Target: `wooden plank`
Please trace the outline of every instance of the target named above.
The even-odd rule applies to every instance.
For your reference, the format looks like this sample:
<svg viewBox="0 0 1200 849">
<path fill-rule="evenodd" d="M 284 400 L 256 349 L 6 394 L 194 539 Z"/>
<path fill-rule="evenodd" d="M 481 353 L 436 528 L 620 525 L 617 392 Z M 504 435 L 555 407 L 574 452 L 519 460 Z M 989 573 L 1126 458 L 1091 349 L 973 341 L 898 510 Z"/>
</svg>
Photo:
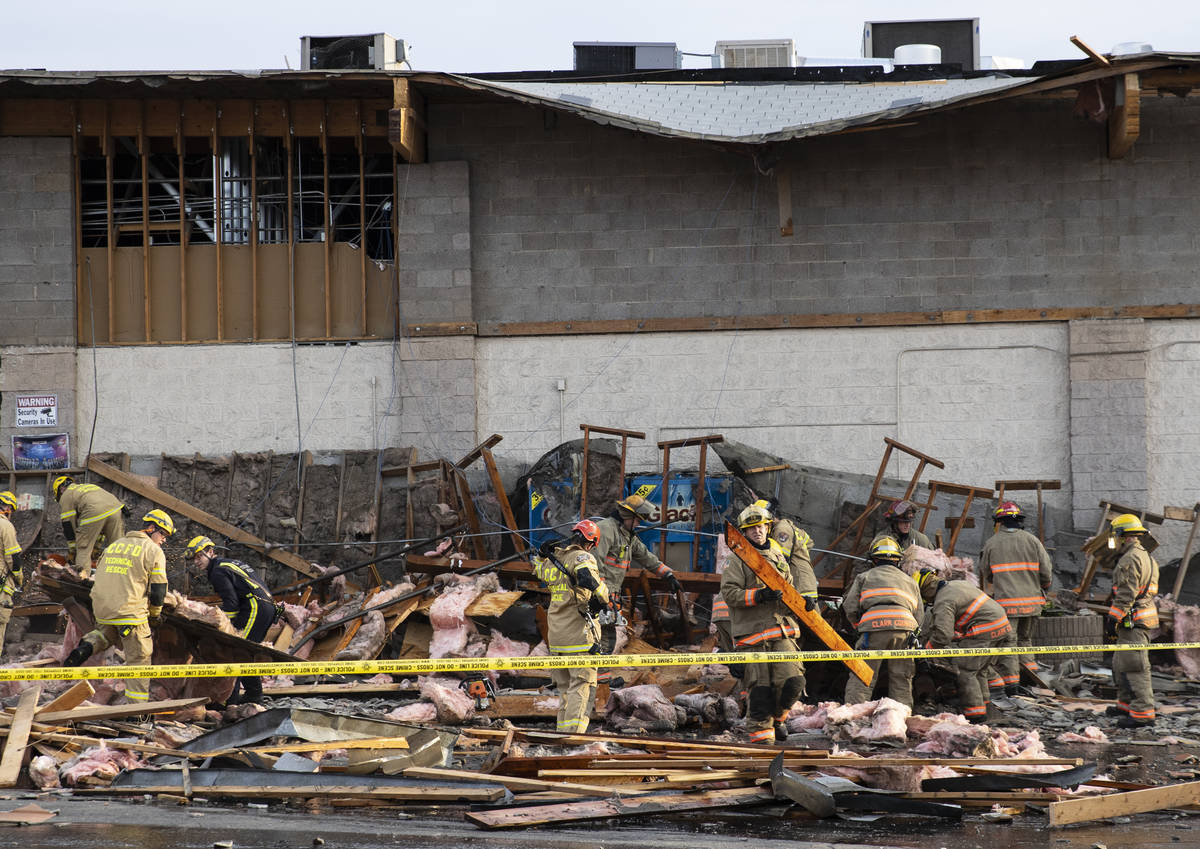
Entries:
<svg viewBox="0 0 1200 849">
<path fill-rule="evenodd" d="M 767 586 L 782 592 L 782 600 L 823 644 L 833 651 L 851 651 L 852 649 L 818 613 L 808 611 L 803 598 L 795 589 L 749 542 L 735 526 L 726 521 L 725 536 L 730 550 L 752 569 Z M 855 658 L 842 661 L 853 674 L 867 685 L 872 684 L 873 674 L 866 662 Z"/>
<path fill-rule="evenodd" d="M 209 513 L 164 492 L 156 487 L 144 483 L 142 479 L 119 470 L 93 457 L 89 457 L 87 465 L 88 469 L 168 510 L 184 516 L 234 541 L 239 542 L 280 563 L 309 577 L 319 577 L 320 572 L 305 559 L 287 550 L 269 546 L 265 541 Z"/>
<path fill-rule="evenodd" d="M 149 714 L 171 712 L 207 703 L 209 697 L 204 696 L 192 698 L 147 702 L 140 704 L 128 704 L 112 706 L 100 706 L 49 712 L 38 716 L 39 721 L 46 723 L 65 722 L 82 722 L 96 720 L 118 719 Z"/>
<path fill-rule="evenodd" d="M 1087 821 L 1154 811 L 1200 803 L 1200 781 L 1190 782 L 1108 795 L 1057 801 L 1049 805 L 1049 823 L 1052 827 Z"/>
<path fill-rule="evenodd" d="M 1132 149 L 1140 133 L 1140 118 L 1141 92 L 1138 74 L 1133 73 L 1114 78 L 1116 102 L 1108 120 L 1108 159 L 1123 159 Z"/>
<path fill-rule="evenodd" d="M 525 541 L 520 533 L 499 472 L 492 452 L 488 449 L 482 449 L 481 454 L 503 517 L 506 526 L 511 532 L 511 536 L 515 549 L 519 553 L 524 553 L 527 547 Z"/>
<path fill-rule="evenodd" d="M 341 749 L 371 749 L 376 748 L 397 750 L 410 748 L 408 739 L 403 737 L 374 737 L 372 738 L 346 739 L 323 742 L 307 742 L 272 745 L 227 748 L 200 753 L 196 757 L 214 757 L 241 752 L 268 753 L 329 751 Z"/>
<path fill-rule="evenodd" d="M 655 813 L 672 813 L 762 804 L 775 800 L 769 790 L 755 787 L 712 791 L 699 793 L 658 794 L 644 797 L 588 801 L 466 813 L 465 819 L 487 829 L 522 827 L 551 823 L 579 822 L 596 819 L 637 816 Z"/>
<path fill-rule="evenodd" d="M 193 795 L 199 797 L 268 798 L 374 799 L 431 803 L 458 802 L 494 802 L 503 798 L 504 789 L 500 787 L 401 787 L 362 785 L 341 786 L 337 785 L 319 785 L 319 776 L 311 776 L 312 783 L 299 786 L 214 785 L 210 786 L 193 785 Z M 114 786 L 73 791 L 78 794 L 91 795 L 134 795 L 179 793 L 180 785 L 165 784 L 146 786 Z"/>
<path fill-rule="evenodd" d="M 89 680 L 81 680 L 53 700 L 35 710 L 35 715 L 67 710 L 74 708 L 95 694 L 95 688 Z"/>
<path fill-rule="evenodd" d="M 39 682 L 22 692 L 7 737 L 0 763 L 0 788 L 14 787 L 19 779 L 35 712 L 43 685 Z"/>
<path fill-rule="evenodd" d="M 612 796 L 614 791 L 611 786 L 598 785 L 583 783 L 549 781 L 509 776 L 502 776 L 450 769 L 411 767 L 403 771 L 403 775 L 409 778 L 471 782 L 482 782 L 499 784 L 515 792 L 529 791 L 560 790 L 585 795 L 597 796 L 606 798 Z M 641 790 L 630 791 L 630 795 L 641 795 L 649 791 Z"/>
</svg>

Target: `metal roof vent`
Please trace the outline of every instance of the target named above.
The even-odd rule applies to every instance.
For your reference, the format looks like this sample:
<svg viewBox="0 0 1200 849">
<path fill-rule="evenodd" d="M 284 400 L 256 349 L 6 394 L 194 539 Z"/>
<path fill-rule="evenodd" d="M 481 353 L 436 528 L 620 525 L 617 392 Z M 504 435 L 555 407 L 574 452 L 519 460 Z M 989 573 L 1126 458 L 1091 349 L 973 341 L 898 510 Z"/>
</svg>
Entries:
<svg viewBox="0 0 1200 849">
<path fill-rule="evenodd" d="M 773 39 L 771 40 L 729 40 L 716 42 L 714 52 L 721 62 L 720 67 L 731 68 L 766 68 L 793 67 L 797 64 L 794 39 Z"/>
<path fill-rule="evenodd" d="M 301 70 L 400 70 L 406 59 L 405 42 L 383 32 L 363 35 L 301 36 Z"/>
<path fill-rule="evenodd" d="M 682 56 L 675 43 L 623 42 L 574 42 L 574 67 L 576 71 L 598 74 L 619 74 L 647 70 L 679 69 L 682 64 Z"/>
<path fill-rule="evenodd" d="M 896 65 L 933 65 L 940 64 L 942 52 L 939 46 L 931 44 L 906 44 L 896 47 L 894 54 L 894 61 Z"/>
<path fill-rule="evenodd" d="M 1153 45 L 1149 43 L 1139 42 L 1124 42 L 1116 44 L 1111 50 L 1109 54 L 1114 56 L 1125 55 L 1131 55 L 1154 52 Z"/>
</svg>

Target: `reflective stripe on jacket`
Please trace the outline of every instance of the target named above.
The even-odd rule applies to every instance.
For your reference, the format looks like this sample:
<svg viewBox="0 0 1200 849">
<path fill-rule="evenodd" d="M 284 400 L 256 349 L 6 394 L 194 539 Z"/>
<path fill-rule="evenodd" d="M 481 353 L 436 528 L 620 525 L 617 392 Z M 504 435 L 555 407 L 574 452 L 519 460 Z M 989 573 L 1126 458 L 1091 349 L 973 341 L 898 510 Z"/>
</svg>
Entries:
<svg viewBox="0 0 1200 849">
<path fill-rule="evenodd" d="M 596 522 L 601 535 L 593 554 L 599 565 L 600 574 L 610 594 L 618 594 L 631 564 L 664 577 L 671 570 L 653 554 L 636 534 L 626 531 L 619 520 L 611 516 Z"/>
<path fill-rule="evenodd" d="M 208 580 L 221 599 L 221 609 L 230 619 L 233 626 L 243 637 L 249 634 L 260 617 L 269 615 L 272 621 L 274 617 L 274 601 L 270 592 L 256 576 L 252 567 L 238 560 L 213 558 L 206 569 Z"/>
<path fill-rule="evenodd" d="M 1033 534 L 1018 528 L 1001 528 L 985 543 L 979 562 L 981 580 L 985 586 L 992 582 L 992 595 L 1004 608 L 1009 617 L 1038 615 L 1046 601 L 1044 592 L 1052 583 L 1052 563 L 1043 545 Z"/>
<path fill-rule="evenodd" d="M 1108 612 L 1109 616 L 1129 626 L 1153 629 L 1159 626 L 1158 610 L 1154 598 L 1158 593 L 1159 565 L 1144 548 L 1139 538 L 1135 537 L 1118 561 L 1113 574 L 1113 601 Z"/>
<path fill-rule="evenodd" d="M 911 631 L 917 628 L 916 614 L 921 609 L 919 589 L 913 578 L 894 566 L 883 564 L 874 567 L 858 575 L 844 595 L 842 607 L 848 620 L 862 633 L 878 630 L 900 630 Z"/>
<path fill-rule="evenodd" d="M 600 585 L 595 594 L 607 604 L 609 597 L 608 590 L 599 577 L 599 569 L 593 554 L 575 545 L 554 550 L 557 564 L 548 558 L 535 557 L 532 562 L 534 573 L 551 590 L 551 601 L 547 613 L 547 642 L 549 650 L 555 654 L 571 654 L 588 653 L 599 639 L 599 634 L 594 622 L 587 614 L 588 603 L 594 592 L 579 586 L 579 575 L 584 572 L 590 572 Z"/>
<path fill-rule="evenodd" d="M 922 629 L 929 637 L 929 644 L 935 647 L 945 647 L 953 640 L 968 637 L 988 637 L 999 638 L 1011 632 L 1011 626 L 1002 606 L 977 587 L 965 580 L 954 580 L 946 583 L 937 593 Z"/>
<path fill-rule="evenodd" d="M 812 544 L 812 538 L 804 530 L 796 527 L 789 519 L 778 519 L 773 524 L 770 535 L 779 545 L 792 570 L 792 584 L 801 595 L 816 599 L 818 594 L 818 583 L 812 567 L 809 550 Z"/>
<path fill-rule="evenodd" d="M 760 604 L 755 602 L 755 590 L 766 587 L 754 571 L 732 552 L 726 560 L 720 586 L 720 594 L 729 608 L 731 634 L 737 646 L 749 646 L 782 636 L 797 636 L 800 632 L 800 627 L 792 612 L 781 599 Z M 759 552 L 790 583 L 791 570 L 780 546 L 773 540 L 769 540 L 768 548 Z"/>
<path fill-rule="evenodd" d="M 96 623 L 110 625 L 136 625 L 145 623 L 148 618 L 148 592 L 151 584 L 166 584 L 165 557 L 161 548 L 141 530 L 131 532 L 107 547 L 98 562 L 93 576 L 94 584 L 91 591 L 92 607 Z"/>
<path fill-rule="evenodd" d="M 73 484 L 67 488 L 60 503 L 62 522 L 70 521 L 73 528 L 77 529 L 87 525 L 102 521 L 122 510 L 124 504 L 112 494 L 93 484 Z"/>
</svg>

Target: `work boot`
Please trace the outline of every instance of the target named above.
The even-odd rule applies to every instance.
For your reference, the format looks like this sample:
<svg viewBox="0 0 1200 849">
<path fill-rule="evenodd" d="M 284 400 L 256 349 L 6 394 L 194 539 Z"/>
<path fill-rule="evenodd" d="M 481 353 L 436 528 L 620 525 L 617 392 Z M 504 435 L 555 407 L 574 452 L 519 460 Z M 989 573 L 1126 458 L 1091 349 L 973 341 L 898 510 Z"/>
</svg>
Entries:
<svg viewBox="0 0 1200 849">
<path fill-rule="evenodd" d="M 1009 684 L 1004 689 L 1005 695 L 1009 697 L 1019 696 L 1029 698 L 1036 698 L 1035 694 L 1028 688 L 1020 684 L 1013 685 Z"/>
<path fill-rule="evenodd" d="M 1122 708 L 1116 705 L 1110 705 L 1105 708 L 1105 715 L 1109 716 L 1122 717 L 1127 716 L 1127 712 Z"/>
<path fill-rule="evenodd" d="M 1122 716 L 1116 723 L 1119 728 L 1130 728 L 1151 727 L 1155 725 L 1155 719 L 1138 719 L 1131 716 Z"/>
<path fill-rule="evenodd" d="M 783 722 L 776 721 L 774 726 L 775 740 L 778 742 L 785 742 L 789 733 L 785 723 Z"/>
<path fill-rule="evenodd" d="M 90 642 L 82 641 L 70 653 L 63 662 L 63 667 L 78 667 L 88 660 L 94 652 L 94 648 Z"/>
<path fill-rule="evenodd" d="M 1016 709 L 1017 705 L 1007 697 L 1003 696 L 993 696 L 991 699 L 990 704 L 999 711 L 1010 711 Z"/>
</svg>

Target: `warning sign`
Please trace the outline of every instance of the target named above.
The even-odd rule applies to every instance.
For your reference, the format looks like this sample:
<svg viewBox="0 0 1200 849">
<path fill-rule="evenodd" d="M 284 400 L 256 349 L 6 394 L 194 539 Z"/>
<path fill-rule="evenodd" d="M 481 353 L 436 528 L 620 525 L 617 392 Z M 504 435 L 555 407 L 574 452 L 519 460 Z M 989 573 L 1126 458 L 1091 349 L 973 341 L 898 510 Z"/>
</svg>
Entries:
<svg viewBox="0 0 1200 849">
<path fill-rule="evenodd" d="M 58 427 L 58 398 L 54 393 L 44 395 L 16 395 L 16 427 Z"/>
</svg>

